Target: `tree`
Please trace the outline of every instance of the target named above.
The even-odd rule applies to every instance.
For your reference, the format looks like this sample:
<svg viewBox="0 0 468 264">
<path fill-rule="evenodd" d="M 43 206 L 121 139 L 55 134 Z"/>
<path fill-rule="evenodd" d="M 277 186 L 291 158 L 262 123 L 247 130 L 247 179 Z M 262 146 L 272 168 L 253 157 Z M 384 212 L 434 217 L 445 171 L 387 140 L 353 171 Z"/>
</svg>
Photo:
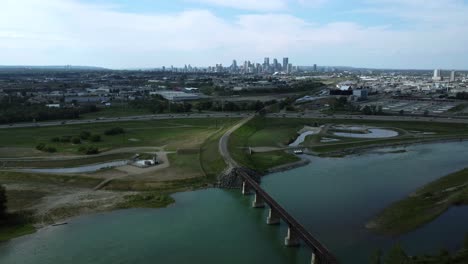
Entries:
<svg viewBox="0 0 468 264">
<path fill-rule="evenodd" d="M 39 143 L 36 147 L 36 149 L 41 151 L 45 149 L 46 145 L 43 143 Z"/>
<path fill-rule="evenodd" d="M 377 114 L 379 115 L 383 115 L 383 107 L 382 106 L 378 106 Z"/>
<path fill-rule="evenodd" d="M 90 138 L 90 141 L 93 142 L 100 142 L 101 140 L 101 136 L 96 134 L 94 136 L 93 134 Z"/>
<path fill-rule="evenodd" d="M 382 252 L 381 250 L 376 250 L 373 254 L 370 259 L 370 264 L 381 264 Z"/>
<path fill-rule="evenodd" d="M 405 264 L 410 263 L 410 259 L 409 258 L 402 248 L 400 244 L 396 244 L 389 252 L 386 258 L 385 259 L 385 264 Z"/>
<path fill-rule="evenodd" d="M 91 135 L 92 134 L 88 131 L 81 131 L 80 134 L 80 138 L 84 140 L 88 139 Z"/>
<path fill-rule="evenodd" d="M 203 105 L 200 103 L 196 103 L 194 108 L 200 113 L 200 111 L 201 113 L 203 109 Z"/>
<path fill-rule="evenodd" d="M 73 145 L 74 144 L 80 144 L 81 142 L 80 138 L 78 137 L 73 137 L 71 141 Z"/>
<path fill-rule="evenodd" d="M 367 104 L 363 109 L 363 111 L 362 109 L 363 114 L 367 115 L 371 115 L 372 114 L 372 110 Z"/>
<path fill-rule="evenodd" d="M 0 185 L 0 219 L 2 219 L 6 216 L 7 212 L 7 202 L 6 189 L 2 186 L 4 185 Z"/>
<path fill-rule="evenodd" d="M 464 243 L 464 247 L 467 251 L 468 249 L 468 233 L 465 234 Z"/>
<path fill-rule="evenodd" d="M 124 129 L 120 127 L 116 127 L 109 129 L 104 132 L 105 135 L 116 135 L 125 133 Z"/>
</svg>

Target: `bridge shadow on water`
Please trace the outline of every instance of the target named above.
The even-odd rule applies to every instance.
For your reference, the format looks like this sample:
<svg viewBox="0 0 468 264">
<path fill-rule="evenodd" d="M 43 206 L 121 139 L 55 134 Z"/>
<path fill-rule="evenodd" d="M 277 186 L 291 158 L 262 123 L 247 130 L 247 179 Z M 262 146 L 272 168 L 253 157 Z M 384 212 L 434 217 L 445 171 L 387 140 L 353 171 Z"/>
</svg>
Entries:
<svg viewBox="0 0 468 264">
<path fill-rule="evenodd" d="M 270 208 L 268 205 L 263 208 L 253 208 L 252 203 L 254 200 L 254 194 L 248 195 L 243 195 L 240 189 L 232 189 L 230 190 L 223 190 L 235 201 L 241 205 L 242 209 L 243 217 L 247 218 L 255 223 L 256 228 L 255 235 L 263 238 L 263 241 L 267 242 L 273 251 L 281 254 L 287 261 L 286 263 L 296 264 L 311 263 L 312 250 L 307 247 L 302 240 L 299 247 L 287 247 L 283 244 L 288 231 L 288 226 L 283 220 L 277 225 L 268 225 L 267 222 L 268 212 Z M 246 234 L 246 239 L 248 239 L 249 234 Z"/>
</svg>

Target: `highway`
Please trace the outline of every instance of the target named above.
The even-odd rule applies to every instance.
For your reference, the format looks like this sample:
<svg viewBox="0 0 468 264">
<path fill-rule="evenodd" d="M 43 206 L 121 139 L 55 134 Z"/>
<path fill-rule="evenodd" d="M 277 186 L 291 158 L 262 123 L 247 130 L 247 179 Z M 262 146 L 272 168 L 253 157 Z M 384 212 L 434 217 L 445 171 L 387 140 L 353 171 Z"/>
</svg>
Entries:
<svg viewBox="0 0 468 264">
<path fill-rule="evenodd" d="M 103 123 L 116 122 L 141 121 L 171 119 L 187 119 L 210 118 L 245 118 L 254 114 L 252 113 L 241 113 L 233 112 L 215 113 L 212 112 L 208 113 L 171 114 L 143 115 L 123 117 L 95 118 L 97 119 L 77 119 L 61 121 L 32 122 L 0 125 L 0 129 L 13 128 L 19 128 L 40 127 L 66 125 Z M 313 113 L 280 113 L 276 114 L 267 114 L 267 118 L 300 118 L 323 119 L 339 119 L 362 120 L 389 121 L 409 121 L 450 123 L 463 123 L 468 124 L 468 118 L 427 117 L 403 116 L 377 116 L 355 115 L 328 115 Z"/>
<path fill-rule="evenodd" d="M 66 125 L 88 124 L 116 122 L 141 121 L 155 120 L 174 119 L 188 119 L 211 118 L 243 118 L 250 115 L 247 113 L 202 113 L 204 114 L 196 113 L 192 113 L 188 114 L 169 114 L 149 115 L 145 115 L 122 117 L 116 117 L 89 119 L 76 119 L 60 121 L 32 122 L 0 125 L 0 129 L 11 128 L 17 128 L 40 127 Z"/>
<path fill-rule="evenodd" d="M 372 115 L 328 115 L 313 113 L 308 114 L 298 113 L 279 113 L 277 114 L 268 114 L 267 117 L 276 118 L 295 118 L 328 119 L 326 120 L 335 119 L 363 120 L 386 121 L 395 121 L 418 122 L 428 122 L 451 123 L 463 123 L 468 124 L 468 118 L 460 118 L 438 117 L 433 117 L 411 116 L 394 116 Z"/>
</svg>

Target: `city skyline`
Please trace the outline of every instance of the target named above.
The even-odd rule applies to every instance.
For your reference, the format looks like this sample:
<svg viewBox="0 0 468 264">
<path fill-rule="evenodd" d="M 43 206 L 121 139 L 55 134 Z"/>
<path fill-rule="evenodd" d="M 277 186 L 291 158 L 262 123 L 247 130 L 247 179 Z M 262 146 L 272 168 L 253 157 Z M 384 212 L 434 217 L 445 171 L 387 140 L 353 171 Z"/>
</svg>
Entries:
<svg viewBox="0 0 468 264">
<path fill-rule="evenodd" d="M 123 0 L 51 0 L 46 2 L 37 0 L 6 0 L 0 6 L 0 65 L 89 65 L 116 69 L 123 68 L 153 68 L 162 65 L 183 65 L 189 62 L 194 65 L 228 64 L 234 58 L 260 58 L 264 56 L 282 58 L 281 54 L 286 54 L 299 65 L 328 65 L 392 69 L 432 69 L 436 68 L 457 69 L 468 69 L 468 31 L 464 26 L 467 22 L 468 3 L 464 0 L 429 1 L 415 0 L 410 1 L 392 0 L 367 1 L 363 0 L 344 1 L 334 0 L 273 0 L 269 1 L 195 0 L 180 0 L 161 2 L 142 1 L 131 4 Z"/>
</svg>

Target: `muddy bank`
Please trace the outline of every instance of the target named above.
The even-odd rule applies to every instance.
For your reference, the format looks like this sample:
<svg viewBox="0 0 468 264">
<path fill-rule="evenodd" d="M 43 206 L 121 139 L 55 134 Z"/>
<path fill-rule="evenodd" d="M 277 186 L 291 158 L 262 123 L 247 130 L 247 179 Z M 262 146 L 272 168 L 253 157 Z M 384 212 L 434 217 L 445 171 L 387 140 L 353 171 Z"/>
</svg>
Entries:
<svg viewBox="0 0 468 264">
<path fill-rule="evenodd" d="M 311 153 L 307 153 L 307 154 L 324 157 L 343 157 L 349 155 L 357 155 L 366 153 L 370 150 L 378 148 L 397 147 L 404 147 L 419 144 L 445 143 L 455 142 L 459 142 L 468 141 L 468 138 L 455 138 L 453 139 L 423 139 L 412 141 L 402 142 L 390 143 L 376 144 L 368 145 L 360 147 L 353 147 L 341 150 L 322 153 L 317 153 L 315 152 Z"/>
<path fill-rule="evenodd" d="M 307 158 L 303 156 L 298 156 L 302 159 L 299 161 L 282 165 L 272 168 L 268 170 L 268 173 L 273 173 L 286 171 L 304 166 L 310 163 L 310 160 Z"/>
</svg>

